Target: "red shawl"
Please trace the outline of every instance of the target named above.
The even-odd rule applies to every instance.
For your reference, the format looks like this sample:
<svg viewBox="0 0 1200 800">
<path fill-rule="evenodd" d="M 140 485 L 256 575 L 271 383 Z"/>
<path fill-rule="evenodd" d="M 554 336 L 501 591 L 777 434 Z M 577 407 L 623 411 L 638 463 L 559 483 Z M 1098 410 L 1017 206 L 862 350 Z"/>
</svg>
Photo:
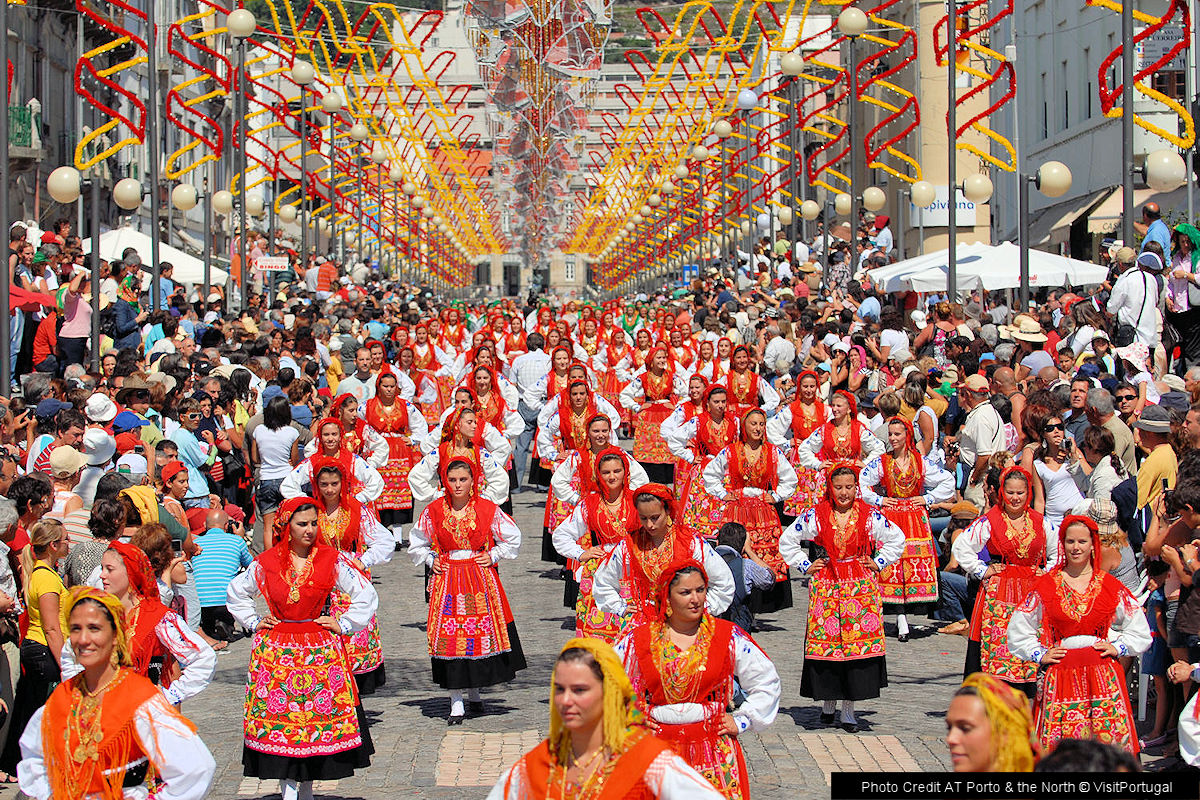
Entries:
<svg viewBox="0 0 1200 800">
<path fill-rule="evenodd" d="M 1046 557 L 1046 537 L 1043 516 L 1029 507 L 1032 497 L 1032 488 L 1027 494 L 1025 511 L 1030 517 L 1033 535 L 1032 541 L 1028 545 L 1029 549 L 1023 556 L 1018 552 L 1021 543 L 1010 537 L 1008 519 L 1000 502 L 986 512 L 990 528 L 988 551 L 991 555 L 1001 557 L 1005 563 L 1037 568 L 1042 565 Z M 1033 485 L 1028 471 L 1019 466 L 1014 465 L 1006 469 L 1001 475 L 1000 484 L 1002 491 L 1005 482 L 1014 472 L 1024 475 L 1028 486 Z"/>
<path fill-rule="evenodd" d="M 466 531 L 458 531 L 460 535 L 465 532 L 466 540 L 455 538 L 454 533 L 446 523 L 451 509 L 450 501 L 443 495 L 434 501 L 427 507 L 434 526 L 434 535 L 432 543 L 438 553 L 447 553 L 454 550 L 468 550 L 479 552 L 489 549 L 494 545 L 492 527 L 498 507 L 493 503 L 485 499 L 474 497 L 469 501 L 470 513 L 466 516 L 469 521 Z"/>
<path fill-rule="evenodd" d="M 848 418 L 850 423 L 850 433 L 847 442 L 839 449 L 835 443 L 834 436 L 835 427 L 832 420 L 824 423 L 822 427 L 822 447 L 817 456 L 822 462 L 845 461 L 858 461 L 861 456 L 861 447 L 862 425 L 857 418 L 857 404 L 853 395 L 847 391 L 841 390 L 834 394 L 843 396 L 849 404 Z"/>
<path fill-rule="evenodd" d="M 565 450 L 586 450 L 588 444 L 586 430 L 591 421 L 597 416 L 601 416 L 593 393 L 586 380 L 577 379 L 570 382 L 558 395 L 559 432 Z M 574 414 L 570 400 L 571 389 L 577 385 L 582 385 L 587 392 L 587 398 L 583 416 L 585 421 L 582 441 L 577 441 L 571 420 Z"/>
</svg>

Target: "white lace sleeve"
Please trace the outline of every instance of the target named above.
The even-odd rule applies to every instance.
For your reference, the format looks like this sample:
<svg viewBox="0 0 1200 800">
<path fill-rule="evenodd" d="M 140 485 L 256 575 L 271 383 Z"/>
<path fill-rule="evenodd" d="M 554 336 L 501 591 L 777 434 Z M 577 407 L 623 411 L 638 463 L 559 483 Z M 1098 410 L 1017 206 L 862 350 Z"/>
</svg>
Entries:
<svg viewBox="0 0 1200 800">
<path fill-rule="evenodd" d="M 493 536 L 496 543 L 490 552 L 494 564 L 502 559 L 517 559 L 521 540 L 521 532 L 515 521 L 505 513 L 497 509 L 493 521 Z"/>
<path fill-rule="evenodd" d="M 428 502 L 443 492 L 438 484 L 437 471 L 439 455 L 436 449 L 427 454 L 411 469 L 408 477 L 411 491 L 415 502 Z"/>
<path fill-rule="evenodd" d="M 882 513 L 876 510 L 871 510 L 871 526 L 870 533 L 876 548 L 874 560 L 881 569 L 898 561 L 904 550 L 905 538 L 904 532 L 896 525 L 888 520 Z"/>
<path fill-rule="evenodd" d="M 781 448 L 786 447 L 789 441 L 792 418 L 790 405 L 779 409 L 777 413 L 768 420 L 766 426 L 766 435 L 769 442 Z"/>
<path fill-rule="evenodd" d="M 395 551 L 395 540 L 390 530 L 381 524 L 377 516 L 364 504 L 361 508 L 360 527 L 366 548 L 360 560 L 364 566 L 369 569 L 377 565 L 389 562 Z"/>
<path fill-rule="evenodd" d="M 584 515 L 584 507 L 580 502 L 574 508 L 570 515 L 553 530 L 552 540 L 555 549 L 562 557 L 576 561 L 585 549 L 578 543 L 588 531 Z"/>
<path fill-rule="evenodd" d="M 338 621 L 343 634 L 348 635 L 365 629 L 378 610 L 378 595 L 369 579 L 343 556 L 338 559 L 336 588 L 350 597 L 350 605 L 341 615 Z"/>
<path fill-rule="evenodd" d="M 876 488 L 882 484 L 883 470 L 881 457 L 875 457 L 866 462 L 859 476 L 859 486 L 862 499 L 871 505 L 878 506 L 882 500 L 882 496 L 876 492 Z"/>
<path fill-rule="evenodd" d="M 883 454 L 885 450 L 884 443 L 866 426 L 862 426 L 860 434 L 860 458 L 864 461 L 874 458 Z"/>
<path fill-rule="evenodd" d="M 734 674 L 746 698 L 732 714 L 741 731 L 761 731 L 771 724 L 777 715 L 781 693 L 781 684 L 778 672 L 763 650 L 738 627 L 734 632 L 732 644 L 734 655 Z"/>
<path fill-rule="evenodd" d="M 785 454 L 777 449 L 776 456 L 776 487 L 771 493 L 771 499 L 775 502 L 780 502 L 789 498 L 794 494 L 798 485 L 798 477 L 794 468 L 788 460 Z M 775 447 L 774 445 L 767 443 L 765 447 Z"/>
<path fill-rule="evenodd" d="M 818 534 L 817 521 L 815 510 L 810 508 L 806 510 L 790 525 L 783 529 L 779 542 L 780 555 L 787 564 L 798 569 L 802 572 L 806 572 L 811 566 L 805 544 L 814 540 Z"/>
<path fill-rule="evenodd" d="M 823 467 L 817 455 L 823 447 L 823 426 L 818 426 L 801 444 L 797 451 L 797 457 L 800 465 L 808 469 L 818 470 Z"/>
<path fill-rule="evenodd" d="M 1040 596 L 1035 592 L 1031 592 L 1011 616 L 1007 631 L 1007 646 L 1013 655 L 1025 661 L 1039 663 L 1046 650 L 1040 640 L 1041 623 L 1044 611 Z"/>
<path fill-rule="evenodd" d="M 216 766 L 215 760 L 199 736 L 160 694 L 148 700 L 137 710 L 134 718 L 137 735 L 162 784 L 154 796 L 160 800 L 200 800 L 208 796 L 214 777 Z"/>
<path fill-rule="evenodd" d="M 704 488 L 709 494 L 718 499 L 725 499 L 728 495 L 725 485 L 725 480 L 728 469 L 728 449 L 724 449 L 713 458 L 704 468 L 702 472 L 702 477 Z"/>
<path fill-rule="evenodd" d="M 557 498 L 568 506 L 575 506 L 581 498 L 578 492 L 570 486 L 578 468 L 579 460 L 577 453 L 571 453 L 556 466 L 551 478 L 551 486 L 555 496 Z"/>
<path fill-rule="evenodd" d="M 417 520 L 410 529 L 409 538 L 408 555 L 416 565 L 432 566 L 434 559 L 432 547 L 435 534 L 431 517 L 428 507 L 421 512 Z"/>
<path fill-rule="evenodd" d="M 626 552 L 626 545 L 623 540 L 595 571 L 593 582 L 593 595 L 597 606 L 601 611 L 620 615 L 626 612 L 626 603 L 620 592 L 621 585 L 624 578 L 623 562 Z"/>
<path fill-rule="evenodd" d="M 244 571 L 233 578 L 228 585 L 226 595 L 226 606 L 231 615 L 243 626 L 251 631 L 255 630 L 261 618 L 255 608 L 255 600 L 261 595 L 256 578 L 260 565 L 255 561 Z"/>
<path fill-rule="evenodd" d="M 662 424 L 661 432 L 668 448 L 673 455 L 690 463 L 694 463 L 696 457 L 690 445 L 695 436 L 698 418 L 693 418 L 684 422 L 678 421 L 682 416 L 682 405 Z"/>
<path fill-rule="evenodd" d="M 198 694 L 211 683 L 217 664 L 217 656 L 211 646 L 189 628 L 184 620 L 173 612 L 168 612 L 155 628 L 156 637 L 165 645 L 181 668 L 181 675 L 162 690 L 169 703 L 176 705 Z"/>
<path fill-rule="evenodd" d="M 777 409 L 780 403 L 780 396 L 772 386 L 765 380 L 760 379 L 759 384 L 761 401 L 760 406 L 763 411 L 769 416 Z"/>
<path fill-rule="evenodd" d="M 371 503 L 380 497 L 385 487 L 384 481 L 379 471 L 360 457 L 355 457 L 353 464 L 355 476 L 362 488 L 355 496 L 361 502 L 365 504 Z"/>
<path fill-rule="evenodd" d="M 711 614 L 720 615 L 728 609 L 734 598 L 735 586 L 731 570 L 722 557 L 707 543 L 697 538 L 696 543 L 699 550 L 699 559 L 708 575 L 708 583 L 706 607 Z"/>
<path fill-rule="evenodd" d="M 987 569 L 988 564 L 979 558 L 979 554 L 987 545 L 990 540 L 990 524 L 986 516 L 980 516 L 965 529 L 954 541 L 951 548 L 952 554 L 964 572 L 981 580 Z"/>
</svg>

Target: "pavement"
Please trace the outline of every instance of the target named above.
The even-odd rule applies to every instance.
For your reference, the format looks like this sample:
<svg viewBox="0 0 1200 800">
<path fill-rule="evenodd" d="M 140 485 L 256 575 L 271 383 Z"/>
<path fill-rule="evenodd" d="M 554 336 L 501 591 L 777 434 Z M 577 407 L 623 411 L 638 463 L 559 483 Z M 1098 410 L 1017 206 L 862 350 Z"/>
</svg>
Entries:
<svg viewBox="0 0 1200 800">
<path fill-rule="evenodd" d="M 315 784 L 316 797 L 342 800 L 415 797 L 435 799 L 484 798 L 497 777 L 523 753 L 547 735 L 550 669 L 563 643 L 573 635 L 574 613 L 562 607 L 562 586 L 556 569 L 539 561 L 544 493 L 527 492 L 514 495 L 515 517 L 525 535 L 518 560 L 501 563 L 501 573 L 529 665 L 511 684 L 484 690 L 485 711 L 459 727 L 447 728 L 448 699 L 432 682 L 424 632 L 426 616 L 421 570 L 401 551 L 374 572 L 373 580 L 381 596 L 380 620 L 388 681 L 377 694 L 363 698 L 376 750 L 372 765 L 349 779 Z M 879 699 L 856 704 L 862 730 L 854 735 L 820 725 L 818 704 L 799 696 L 807 593 L 798 580 L 793 587 L 797 607 L 761 619 L 756 639 L 777 666 L 784 690 L 777 719 L 766 731 L 741 737 L 756 800 L 829 800 L 829 773 L 837 771 L 944 771 L 950 767 L 942 738 L 944 710 L 960 682 L 966 639 L 916 628 L 906 644 L 896 641 L 894 625 L 888 624 L 887 659 L 889 683 Z M 244 639 L 220 654 L 214 682 L 198 697 L 184 704 L 183 712 L 195 722 L 218 765 L 211 798 L 278 798 L 277 782 L 243 778 L 241 765 L 243 692 L 250 647 Z M 19 796 L 13 787 L 2 787 L 0 800 Z"/>
</svg>

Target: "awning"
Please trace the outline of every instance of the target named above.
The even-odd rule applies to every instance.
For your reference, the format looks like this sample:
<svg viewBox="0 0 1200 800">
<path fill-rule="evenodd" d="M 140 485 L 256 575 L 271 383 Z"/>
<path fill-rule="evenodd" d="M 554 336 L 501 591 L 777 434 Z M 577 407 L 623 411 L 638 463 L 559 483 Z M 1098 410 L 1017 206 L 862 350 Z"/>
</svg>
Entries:
<svg viewBox="0 0 1200 800">
<path fill-rule="evenodd" d="M 1069 242 L 1071 226 L 1075 221 L 1092 213 L 1094 208 L 1100 205 L 1116 190 L 1112 187 L 1108 187 L 1054 204 L 1035 212 L 1030 224 L 1030 246 L 1037 248 Z"/>
<path fill-rule="evenodd" d="M 1092 210 L 1088 222 L 1088 232 L 1096 234 L 1112 234 L 1118 232 L 1121 226 L 1123 210 L 1123 187 L 1115 187 L 1112 192 L 1099 206 Z M 1161 192 L 1148 188 L 1134 190 L 1135 221 L 1141 222 L 1140 209 L 1143 204 L 1153 201 L 1163 209 L 1178 208 L 1186 209 L 1187 186 L 1182 186 L 1170 192 Z"/>
</svg>

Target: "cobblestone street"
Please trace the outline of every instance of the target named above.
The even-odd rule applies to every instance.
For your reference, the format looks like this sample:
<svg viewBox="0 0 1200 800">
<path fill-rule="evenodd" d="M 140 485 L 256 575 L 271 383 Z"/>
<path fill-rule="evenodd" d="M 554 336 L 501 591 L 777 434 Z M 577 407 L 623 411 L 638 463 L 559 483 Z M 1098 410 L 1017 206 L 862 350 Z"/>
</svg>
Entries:
<svg viewBox="0 0 1200 800">
<path fill-rule="evenodd" d="M 456 728 L 447 728 L 448 699 L 431 682 L 424 632 L 425 612 L 420 570 L 401 551 L 373 577 L 381 596 L 380 620 L 387 663 L 387 686 L 364 701 L 376 750 L 371 767 L 349 779 L 315 784 L 318 798 L 482 798 L 501 771 L 547 734 L 550 667 L 563 642 L 573 634 L 573 615 L 561 606 L 562 584 L 539 558 L 543 494 L 529 492 L 515 496 L 516 517 L 526 535 L 518 561 L 501 563 L 502 574 L 529 664 L 513 684 L 484 691 L 485 713 Z M 806 592 L 796 583 L 796 608 L 762 619 L 763 629 L 755 638 L 777 664 L 784 685 L 780 712 L 773 726 L 762 734 L 742 737 L 756 800 L 828 799 L 828 774 L 845 770 L 947 770 L 941 716 L 959 679 L 966 642 L 964 638 L 915 630 L 910 642 L 899 644 L 890 625 L 887 657 L 890 683 L 879 700 L 856 705 L 863 731 L 855 736 L 819 725 L 817 704 L 799 696 Z M 277 783 L 243 778 L 241 760 L 243 687 L 250 646 L 244 639 L 220 655 L 215 682 L 185 708 L 219 763 L 212 798 L 278 798 Z M 15 789 L 6 786 L 0 798 L 15 797 Z"/>
</svg>

